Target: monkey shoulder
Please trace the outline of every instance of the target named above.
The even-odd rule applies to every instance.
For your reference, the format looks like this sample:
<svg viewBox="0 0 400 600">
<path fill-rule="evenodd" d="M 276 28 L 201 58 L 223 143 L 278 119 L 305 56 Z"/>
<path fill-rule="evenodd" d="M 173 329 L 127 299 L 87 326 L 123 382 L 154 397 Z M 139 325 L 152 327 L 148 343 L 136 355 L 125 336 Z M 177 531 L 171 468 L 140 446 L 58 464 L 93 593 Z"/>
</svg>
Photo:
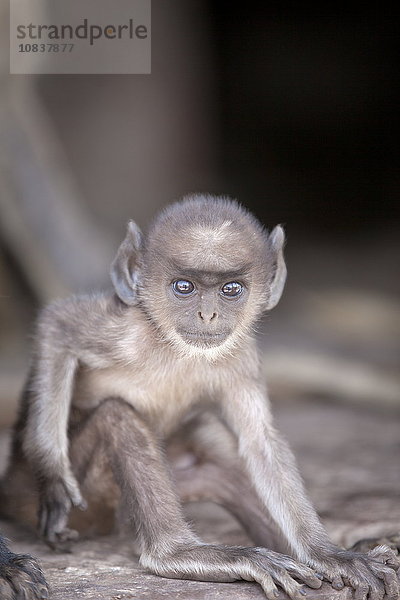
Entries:
<svg viewBox="0 0 400 600">
<path fill-rule="evenodd" d="M 49 328 L 50 331 L 65 328 L 66 331 L 71 330 L 79 324 L 80 326 L 84 325 L 89 328 L 93 322 L 100 322 L 107 314 L 110 310 L 110 306 L 112 302 L 112 296 L 102 293 L 93 293 L 84 295 L 72 295 L 68 297 L 54 300 L 48 304 L 40 311 L 37 323 L 39 329 Z"/>
<path fill-rule="evenodd" d="M 141 310 L 137 306 L 128 307 L 124 305 L 111 293 L 93 293 L 85 295 L 77 295 L 54 301 L 41 310 L 37 323 L 36 340 L 44 346 L 47 344 L 54 350 L 60 349 L 68 351 L 77 356 L 80 361 L 93 367 L 108 366 L 116 362 L 132 361 L 138 352 L 138 344 L 143 342 L 148 335 L 149 326 Z"/>
</svg>

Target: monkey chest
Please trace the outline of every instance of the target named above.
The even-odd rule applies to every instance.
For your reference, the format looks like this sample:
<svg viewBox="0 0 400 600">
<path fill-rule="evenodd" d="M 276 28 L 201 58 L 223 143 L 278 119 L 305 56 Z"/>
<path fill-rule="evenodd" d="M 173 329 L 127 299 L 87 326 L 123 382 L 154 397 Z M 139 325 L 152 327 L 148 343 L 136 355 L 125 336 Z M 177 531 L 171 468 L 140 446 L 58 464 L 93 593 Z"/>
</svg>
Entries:
<svg viewBox="0 0 400 600">
<path fill-rule="evenodd" d="M 86 411 L 94 410 L 101 402 L 110 397 L 118 397 L 130 404 L 141 414 L 151 421 L 157 430 L 166 435 L 172 431 L 180 420 L 189 412 L 192 407 L 211 392 L 197 374 L 192 372 L 189 377 L 187 371 L 177 369 L 173 372 L 155 369 L 150 373 L 141 373 L 133 369 L 112 367 L 104 369 L 83 369 L 77 375 L 72 405 Z"/>
</svg>

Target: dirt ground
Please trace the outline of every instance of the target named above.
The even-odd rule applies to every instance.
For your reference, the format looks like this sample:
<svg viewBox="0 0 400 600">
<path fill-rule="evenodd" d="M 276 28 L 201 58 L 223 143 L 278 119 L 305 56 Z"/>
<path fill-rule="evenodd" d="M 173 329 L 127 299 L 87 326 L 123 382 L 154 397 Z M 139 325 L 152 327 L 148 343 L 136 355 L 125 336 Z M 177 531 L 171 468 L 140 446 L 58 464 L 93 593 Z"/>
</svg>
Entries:
<svg viewBox="0 0 400 600">
<path fill-rule="evenodd" d="M 279 426 L 289 440 L 295 452 L 309 492 L 329 532 L 337 543 L 347 546 L 362 538 L 398 532 L 400 527 L 400 413 L 392 409 L 383 409 L 345 406 L 334 402 L 286 400 L 273 407 Z M 36 539 L 35 535 L 13 524 L 2 521 L 0 527 L 12 541 L 13 549 L 34 554 L 39 557 L 51 587 L 51 600 L 85 599 L 90 600 L 160 600 L 166 598 L 186 600 L 227 600 L 232 598 L 244 600 L 264 597 L 258 585 L 251 583 L 216 584 L 163 579 L 149 574 L 139 566 L 129 539 L 116 535 L 78 541 L 72 554 L 54 554 Z M 218 507 L 206 503 L 188 506 L 187 512 L 196 529 L 206 540 L 227 543 L 251 543 L 235 520 Z M 339 594 L 326 585 L 326 592 L 318 598 L 351 598 L 350 589 Z M 3 463 L 6 451 L 6 433 L 3 433 L 1 446 Z"/>
</svg>

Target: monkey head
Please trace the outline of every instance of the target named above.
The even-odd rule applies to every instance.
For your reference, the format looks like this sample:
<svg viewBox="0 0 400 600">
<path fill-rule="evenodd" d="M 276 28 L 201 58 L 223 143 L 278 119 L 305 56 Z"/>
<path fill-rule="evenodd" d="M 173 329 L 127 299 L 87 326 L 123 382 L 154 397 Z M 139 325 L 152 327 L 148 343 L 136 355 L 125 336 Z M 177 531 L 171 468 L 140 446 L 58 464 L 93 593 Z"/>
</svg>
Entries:
<svg viewBox="0 0 400 600">
<path fill-rule="evenodd" d="M 283 257 L 284 231 L 279 225 L 269 234 L 255 218 L 235 201 L 222 197 L 195 195 L 169 206 L 158 215 L 144 238 L 134 221 L 129 223 L 127 234 L 112 265 L 111 275 L 117 295 L 127 305 L 139 304 L 164 338 L 185 356 L 203 356 L 214 359 L 231 350 L 251 331 L 251 327 L 263 312 L 274 307 L 279 300 L 285 283 L 286 269 Z"/>
</svg>

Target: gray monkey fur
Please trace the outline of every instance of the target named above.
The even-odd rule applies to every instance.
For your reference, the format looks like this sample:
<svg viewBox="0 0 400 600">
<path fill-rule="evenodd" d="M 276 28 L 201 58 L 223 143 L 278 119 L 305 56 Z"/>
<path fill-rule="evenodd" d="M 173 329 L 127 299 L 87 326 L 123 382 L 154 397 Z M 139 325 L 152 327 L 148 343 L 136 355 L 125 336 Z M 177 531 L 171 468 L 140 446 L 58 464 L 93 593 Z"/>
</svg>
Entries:
<svg viewBox="0 0 400 600">
<path fill-rule="evenodd" d="M 161 576 L 216 581 L 253 580 L 259 582 L 268 598 L 274 598 L 280 586 L 293 600 L 303 597 L 304 585 L 319 589 L 322 576 L 337 588 L 351 584 L 360 599 L 398 598 L 398 585 L 394 567 L 398 564 L 391 549 L 382 546 L 366 555 L 337 548 L 329 539 L 306 494 L 289 447 L 274 427 L 253 332 L 257 318 L 277 304 L 285 285 L 284 232 L 279 225 L 269 234 L 249 212 L 229 198 L 197 195 L 169 206 L 156 218 L 145 237 L 132 221 L 110 270 L 115 292 L 80 296 L 56 302 L 44 309 L 37 323 L 33 361 L 16 427 L 5 502 L 8 512 L 18 514 L 18 489 L 29 482 L 33 506 L 39 504 L 39 529 L 46 542 L 57 548 L 77 537 L 68 520 L 71 508 L 84 508 L 94 521 L 101 502 L 112 509 L 120 502 L 139 540 L 141 564 Z M 226 505 L 256 539 L 258 547 L 250 548 L 205 544 L 192 531 L 182 515 L 180 499 L 207 497 Z M 179 436 L 180 430 L 199 460 L 197 468 L 171 472 L 163 446 Z M 186 295 L 173 286 L 180 280 L 194 286 Z M 238 295 L 225 294 L 232 282 Z"/>
</svg>

